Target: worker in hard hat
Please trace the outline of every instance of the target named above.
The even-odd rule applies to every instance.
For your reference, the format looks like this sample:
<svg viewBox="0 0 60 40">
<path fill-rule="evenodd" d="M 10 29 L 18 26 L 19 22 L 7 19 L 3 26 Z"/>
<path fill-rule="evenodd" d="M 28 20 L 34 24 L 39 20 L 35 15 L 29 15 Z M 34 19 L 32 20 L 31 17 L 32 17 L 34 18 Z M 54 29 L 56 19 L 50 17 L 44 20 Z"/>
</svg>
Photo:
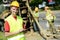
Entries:
<svg viewBox="0 0 60 40">
<path fill-rule="evenodd" d="M 48 21 L 47 25 L 48 23 L 49 28 L 51 31 L 52 33 L 54 29 L 55 31 L 54 25 L 54 21 L 56 18 L 56 17 L 52 11 L 50 10 L 48 6 L 45 7 L 46 15 L 46 20 Z"/>
<path fill-rule="evenodd" d="M 37 7 L 35 7 L 34 13 L 34 17 L 38 22 L 39 20 L 39 8 Z M 33 24 L 34 30 L 35 31 L 36 31 L 37 33 L 38 29 L 36 22 L 34 20 Z"/>
<path fill-rule="evenodd" d="M 25 40 L 25 39 L 23 31 L 24 30 L 23 27 L 23 19 L 19 16 L 15 15 L 18 13 L 19 3 L 16 1 L 12 1 L 12 3 L 10 5 L 10 9 L 11 15 L 8 16 L 5 20 L 4 27 L 5 31 L 5 35 L 7 38 L 7 40 Z"/>
<path fill-rule="evenodd" d="M 39 19 L 39 8 L 37 7 L 35 7 L 34 16 L 38 21 Z"/>
</svg>

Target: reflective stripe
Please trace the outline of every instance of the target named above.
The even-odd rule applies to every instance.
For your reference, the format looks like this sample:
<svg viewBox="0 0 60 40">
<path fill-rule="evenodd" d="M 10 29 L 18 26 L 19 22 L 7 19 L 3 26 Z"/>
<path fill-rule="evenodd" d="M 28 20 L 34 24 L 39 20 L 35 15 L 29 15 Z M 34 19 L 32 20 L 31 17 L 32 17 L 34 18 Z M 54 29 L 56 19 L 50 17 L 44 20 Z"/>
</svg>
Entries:
<svg viewBox="0 0 60 40">
<path fill-rule="evenodd" d="M 8 38 L 8 40 L 18 40 L 23 37 L 25 36 L 23 35 L 18 35 L 11 38 Z"/>
</svg>

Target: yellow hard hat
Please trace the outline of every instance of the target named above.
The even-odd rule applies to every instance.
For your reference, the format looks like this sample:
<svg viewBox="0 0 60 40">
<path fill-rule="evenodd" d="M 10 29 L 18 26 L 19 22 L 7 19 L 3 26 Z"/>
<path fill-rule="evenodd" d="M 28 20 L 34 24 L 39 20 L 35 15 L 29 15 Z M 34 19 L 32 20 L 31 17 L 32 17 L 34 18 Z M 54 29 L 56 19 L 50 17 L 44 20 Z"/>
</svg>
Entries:
<svg viewBox="0 0 60 40">
<path fill-rule="evenodd" d="M 10 6 L 14 6 L 19 7 L 19 3 L 17 1 L 13 1 L 10 5 Z"/>
<path fill-rule="evenodd" d="M 38 11 L 38 7 L 35 7 L 35 11 Z"/>
</svg>

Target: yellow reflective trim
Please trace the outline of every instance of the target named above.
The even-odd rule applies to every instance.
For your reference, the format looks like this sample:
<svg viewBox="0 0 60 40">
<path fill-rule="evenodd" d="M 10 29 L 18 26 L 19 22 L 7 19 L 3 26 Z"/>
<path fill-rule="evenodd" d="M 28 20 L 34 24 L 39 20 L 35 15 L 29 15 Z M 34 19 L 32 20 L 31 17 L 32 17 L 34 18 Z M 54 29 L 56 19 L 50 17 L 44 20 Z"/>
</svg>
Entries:
<svg viewBox="0 0 60 40">
<path fill-rule="evenodd" d="M 23 35 L 18 35 L 11 38 L 8 38 L 8 40 L 18 40 L 23 37 L 25 36 Z"/>
</svg>

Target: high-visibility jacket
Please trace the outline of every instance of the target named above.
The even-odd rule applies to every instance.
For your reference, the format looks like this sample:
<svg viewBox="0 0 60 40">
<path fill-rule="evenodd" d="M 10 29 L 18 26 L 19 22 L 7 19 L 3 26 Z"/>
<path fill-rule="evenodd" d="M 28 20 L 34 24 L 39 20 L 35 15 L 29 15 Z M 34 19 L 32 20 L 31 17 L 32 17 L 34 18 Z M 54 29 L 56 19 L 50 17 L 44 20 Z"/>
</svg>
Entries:
<svg viewBox="0 0 60 40">
<path fill-rule="evenodd" d="M 54 19 L 56 19 L 55 15 L 53 16 L 52 17 L 51 10 L 47 10 L 46 17 L 47 20 L 52 21 Z"/>
<path fill-rule="evenodd" d="M 34 17 L 38 18 L 39 16 L 39 12 L 35 13 L 37 12 L 34 12 Z"/>
<path fill-rule="evenodd" d="M 16 32 L 24 28 L 22 27 L 23 25 L 23 19 L 21 17 L 17 16 L 17 20 L 14 19 L 12 15 L 11 15 L 4 20 L 7 21 L 9 23 L 10 27 L 10 32 Z M 7 37 L 8 40 L 25 40 L 24 34 L 25 33 L 21 32 L 20 33 L 13 35 Z"/>
</svg>

